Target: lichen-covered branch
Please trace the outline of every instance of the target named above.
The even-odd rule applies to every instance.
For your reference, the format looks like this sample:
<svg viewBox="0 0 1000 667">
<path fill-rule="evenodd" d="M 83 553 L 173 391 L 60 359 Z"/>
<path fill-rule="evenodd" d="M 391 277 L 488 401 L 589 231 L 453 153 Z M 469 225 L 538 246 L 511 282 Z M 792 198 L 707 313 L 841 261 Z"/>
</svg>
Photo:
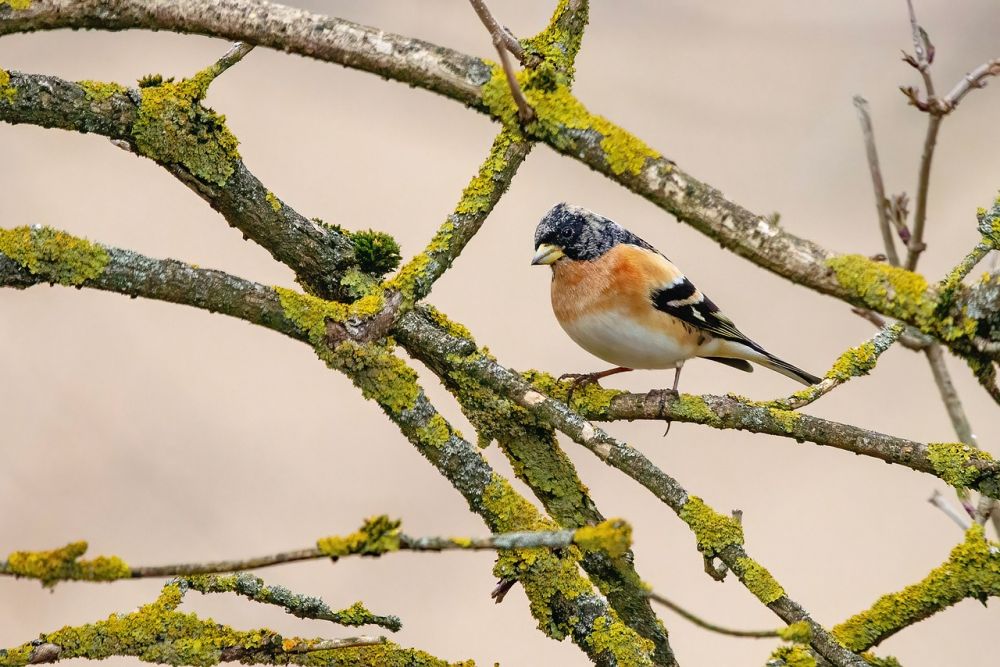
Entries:
<svg viewBox="0 0 1000 667">
<path fill-rule="evenodd" d="M 403 648 L 382 640 L 329 640 L 286 637 L 267 629 L 241 631 L 177 609 L 190 585 L 187 581 L 174 581 L 167 584 L 155 601 L 127 614 L 114 614 L 105 620 L 42 634 L 38 639 L 10 649 L 0 650 L 0 667 L 18 667 L 74 658 L 99 660 L 117 656 L 137 658 L 145 662 L 206 667 L 229 661 L 239 661 L 245 664 L 279 665 L 290 664 L 308 665 L 325 664 L 361 665 L 416 664 L 444 667 L 450 663 L 420 651 Z M 471 662 L 455 663 L 471 667 Z"/>
<path fill-rule="evenodd" d="M 883 596 L 869 609 L 836 626 L 833 630 L 834 637 L 853 651 L 863 651 L 878 644 L 895 633 L 940 611 L 966 598 L 975 598 L 985 602 L 986 598 L 1000 595 L 1000 547 L 985 540 L 981 526 L 974 525 L 967 531 L 965 541 L 953 549 L 948 559 L 920 582 L 895 593 Z"/>
<path fill-rule="evenodd" d="M 471 341 L 471 332 L 431 307 L 424 305 L 415 312 L 406 313 L 394 331 L 398 341 L 410 354 L 433 370 L 459 402 L 464 412 L 476 428 L 481 445 L 496 440 L 518 477 L 529 487 L 551 517 L 564 528 L 576 528 L 605 521 L 579 477 L 574 464 L 562 449 L 552 428 L 519 406 L 485 387 L 473 377 L 449 365 L 446 358 L 439 356 L 439 349 L 423 344 L 420 337 L 408 334 L 413 326 L 431 336 L 445 335 L 448 331 Z M 653 610 L 646 595 L 645 587 L 635 568 L 633 554 L 629 551 L 620 558 L 610 558 L 602 551 L 587 551 L 580 563 L 590 577 L 606 595 L 611 605 L 627 625 L 655 644 L 654 659 L 659 666 L 675 664 L 666 629 Z"/>
<path fill-rule="evenodd" d="M 435 330 L 432 326 L 421 327 L 414 316 L 399 322 L 411 346 L 426 346 L 439 359 L 446 358 L 453 369 L 460 370 L 548 422 L 598 456 L 604 462 L 620 470 L 644 486 L 676 513 L 695 533 L 698 549 L 707 556 L 719 558 L 733 571 L 745 586 L 787 623 L 807 621 L 812 630 L 814 648 L 835 665 L 865 665 L 864 661 L 845 650 L 795 602 L 791 600 L 766 569 L 748 556 L 743 547 L 742 527 L 733 519 L 717 514 L 697 497 L 693 497 L 674 479 L 662 471 L 637 450 L 612 438 L 568 409 L 565 405 L 543 395 L 519 375 L 501 366 L 477 349 L 473 341 Z"/>
<path fill-rule="evenodd" d="M 317 292 L 332 297 L 346 294 L 339 275 L 357 263 L 352 235 L 302 216 L 281 202 L 248 170 L 238 155 L 236 138 L 226 129 L 224 118 L 200 104 L 216 72 L 214 64 L 191 78 L 176 83 L 155 78 L 130 91 L 119 85 L 94 82 L 68 82 L 54 77 L 5 72 L 6 84 L 0 79 L 0 120 L 11 123 L 24 123 L 102 135 L 129 146 L 132 151 L 155 160 L 207 202 L 245 235 L 265 247 L 276 259 L 291 267 L 299 277 L 305 277 Z"/>
</svg>

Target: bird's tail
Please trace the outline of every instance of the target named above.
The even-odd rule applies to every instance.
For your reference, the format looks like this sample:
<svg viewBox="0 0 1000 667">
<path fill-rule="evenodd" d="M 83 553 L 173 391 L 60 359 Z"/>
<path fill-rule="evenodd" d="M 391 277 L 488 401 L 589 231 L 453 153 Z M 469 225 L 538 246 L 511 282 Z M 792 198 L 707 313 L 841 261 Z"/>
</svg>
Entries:
<svg viewBox="0 0 1000 667">
<path fill-rule="evenodd" d="M 726 340 L 714 356 L 744 359 L 753 362 L 774 371 L 808 386 L 818 384 L 822 379 L 774 356 L 752 341 L 746 339 L 742 341 Z"/>
<path fill-rule="evenodd" d="M 761 358 L 754 360 L 759 364 L 770 369 L 808 386 L 814 385 L 820 383 L 822 379 L 776 357 L 768 352 L 761 350 Z"/>
</svg>

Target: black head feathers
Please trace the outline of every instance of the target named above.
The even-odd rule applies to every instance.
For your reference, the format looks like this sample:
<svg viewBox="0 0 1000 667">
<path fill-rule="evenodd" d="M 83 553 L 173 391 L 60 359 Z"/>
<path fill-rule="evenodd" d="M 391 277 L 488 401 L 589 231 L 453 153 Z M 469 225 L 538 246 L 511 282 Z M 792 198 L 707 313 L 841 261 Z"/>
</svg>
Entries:
<svg viewBox="0 0 1000 667">
<path fill-rule="evenodd" d="M 545 215 L 537 226 L 534 238 L 536 250 L 541 244 L 549 244 L 562 248 L 564 255 L 570 259 L 587 261 L 597 259 L 616 245 L 624 243 L 639 246 L 655 252 L 654 248 L 637 236 L 611 220 L 582 207 L 559 202 Z"/>
</svg>

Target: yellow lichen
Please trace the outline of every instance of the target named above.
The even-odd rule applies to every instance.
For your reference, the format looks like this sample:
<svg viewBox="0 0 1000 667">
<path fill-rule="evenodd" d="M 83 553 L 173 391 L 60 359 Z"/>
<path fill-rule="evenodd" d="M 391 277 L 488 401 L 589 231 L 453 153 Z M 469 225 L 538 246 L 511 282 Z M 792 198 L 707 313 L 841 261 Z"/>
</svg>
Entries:
<svg viewBox="0 0 1000 667">
<path fill-rule="evenodd" d="M 976 461 L 986 464 L 993 464 L 994 460 L 988 453 L 961 443 L 930 443 L 927 448 L 928 459 L 939 477 L 949 484 L 956 487 L 967 487 L 972 485 L 984 474 L 971 462 Z"/>
<path fill-rule="evenodd" d="M 853 377 L 867 374 L 875 367 L 878 357 L 877 351 L 873 342 L 869 341 L 855 347 L 851 348 L 840 355 L 826 375 L 827 378 L 845 381 Z"/>
<path fill-rule="evenodd" d="M 376 401 L 389 415 L 397 415 L 416 406 L 420 391 L 415 371 L 393 353 L 394 342 L 389 339 L 379 343 L 360 344 L 349 341 L 344 342 L 331 352 L 319 351 L 321 356 L 330 366 L 346 373 L 365 398 Z"/>
<path fill-rule="evenodd" d="M 7 559 L 6 566 L 0 568 L 16 576 L 37 579 L 47 588 L 61 581 L 110 581 L 131 577 L 130 567 L 117 556 L 102 556 L 89 560 L 78 560 L 87 550 L 87 541 L 78 541 L 55 550 L 34 552 L 20 551 L 11 553 Z"/>
<path fill-rule="evenodd" d="M 33 0 L 0 0 L 0 6 L 7 5 L 13 10 L 24 10 L 29 8 Z"/>
<path fill-rule="evenodd" d="M 698 548 L 705 556 L 714 556 L 728 546 L 742 544 L 744 540 L 743 530 L 741 524 L 733 518 L 719 514 L 705 504 L 700 498 L 693 496 L 682 506 L 679 514 L 681 519 L 686 522 L 695 534 Z"/>
<path fill-rule="evenodd" d="M 983 527 L 974 524 L 967 532 L 965 541 L 954 548 L 948 559 L 920 582 L 895 593 L 883 596 L 869 609 L 836 626 L 832 632 L 835 638 L 849 650 L 864 651 L 895 632 L 931 615 L 966 598 L 985 599 L 990 596 L 1000 595 L 1000 552 L 984 538 Z"/>
<path fill-rule="evenodd" d="M 776 408 L 768 408 L 768 413 L 775 422 L 786 433 L 790 434 L 794 432 L 796 425 L 801 418 L 801 414 L 795 411 Z"/>
<path fill-rule="evenodd" d="M 778 630 L 779 636 L 784 640 L 789 642 L 806 644 L 810 642 L 812 638 L 812 629 L 808 622 L 804 621 L 798 621 Z"/>
<path fill-rule="evenodd" d="M 276 212 L 280 212 L 282 207 L 281 201 L 271 191 L 267 191 L 265 197 L 266 200 L 272 209 Z"/>
<path fill-rule="evenodd" d="M 2 68 L 0 68 L 0 102 L 6 101 L 8 103 L 13 103 L 17 94 L 16 88 L 10 84 L 10 76 L 8 72 Z"/>
<path fill-rule="evenodd" d="M 357 554 L 362 555 L 376 556 L 400 549 L 400 521 L 390 519 L 384 515 L 367 518 L 359 530 L 346 536 L 333 536 L 322 538 L 317 541 L 317 547 L 322 553 L 335 559 L 344 556 Z"/>
<path fill-rule="evenodd" d="M 235 170 L 235 164 L 240 157 L 237 149 L 238 141 L 225 125 L 225 117 L 202 105 L 201 101 L 207 93 L 209 84 L 218 72 L 214 65 L 189 79 L 176 82 L 161 79 L 158 83 L 142 87 L 138 115 L 132 129 L 136 147 L 142 154 L 164 164 L 180 164 L 201 180 L 216 185 L 225 185 Z"/>
<path fill-rule="evenodd" d="M 817 663 L 814 657 L 805 647 L 798 645 L 782 646 L 776 649 L 771 655 L 772 660 L 778 660 L 783 661 L 784 667 L 816 667 Z"/>
<path fill-rule="evenodd" d="M 652 641 L 638 636 L 623 623 L 619 619 L 616 613 L 611 611 L 611 619 L 602 616 L 595 619 L 592 630 L 586 640 L 597 655 L 608 654 L 613 658 L 605 663 L 612 664 L 622 667 L 635 667 L 641 665 L 651 665 L 650 655 L 654 652 L 654 645 Z"/>
<path fill-rule="evenodd" d="M 83 90 L 88 100 L 98 103 L 106 101 L 116 94 L 127 94 L 127 89 L 123 86 L 116 83 L 111 83 L 89 80 L 85 80 L 77 82 Z"/>
<path fill-rule="evenodd" d="M 16 262 L 33 274 L 38 275 L 49 282 L 67 285 L 79 285 L 102 274 L 109 260 L 108 252 L 102 247 L 80 238 L 46 227 L 19 227 L 7 230 L 0 229 L 0 252 Z"/>
<path fill-rule="evenodd" d="M 750 558 L 743 557 L 736 560 L 739 569 L 737 573 L 747 588 L 764 604 L 769 604 L 777 600 L 785 594 L 783 589 L 766 568 Z"/>
<path fill-rule="evenodd" d="M 631 526 L 622 519 L 610 519 L 593 526 L 585 526 L 576 530 L 573 539 L 574 543 L 584 551 L 597 550 L 603 551 L 612 558 L 617 558 L 624 555 L 631 548 L 632 536 Z"/>
</svg>

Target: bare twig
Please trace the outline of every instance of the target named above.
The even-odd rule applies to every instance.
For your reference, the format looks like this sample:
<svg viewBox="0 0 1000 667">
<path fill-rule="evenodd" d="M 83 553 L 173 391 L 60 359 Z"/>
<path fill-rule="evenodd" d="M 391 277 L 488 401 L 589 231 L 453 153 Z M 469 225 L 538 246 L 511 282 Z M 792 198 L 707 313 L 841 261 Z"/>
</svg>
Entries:
<svg viewBox="0 0 1000 667">
<path fill-rule="evenodd" d="M 970 517 L 964 512 L 960 512 L 950 503 L 949 503 L 939 491 L 935 489 L 928 500 L 929 503 L 939 509 L 960 527 L 963 531 L 968 529 L 972 524 Z"/>
<path fill-rule="evenodd" d="M 528 65 L 526 53 L 518 40 L 511 34 L 509 30 L 497 21 L 489 9 L 484 0 L 470 0 L 470 3 L 484 25 L 493 37 L 495 46 L 499 38 L 499 43 L 523 64 Z"/>
<path fill-rule="evenodd" d="M 891 264 L 895 266 L 899 264 L 899 259 L 890 225 L 889 214 L 889 203 L 886 197 L 883 178 L 880 168 L 872 123 L 868 109 L 868 102 L 861 95 L 855 95 L 853 99 L 861 124 L 873 186 L 879 225 L 887 258 Z"/>
<path fill-rule="evenodd" d="M 777 630 L 762 630 L 758 631 L 733 629 L 717 625 L 703 619 L 667 598 L 654 592 L 648 594 L 650 599 L 664 606 L 695 625 L 709 631 L 729 636 L 749 638 L 771 638 L 781 636 Z"/>
<path fill-rule="evenodd" d="M 242 42 L 235 42 L 227 52 L 206 71 L 207 81 L 212 81 L 231 67 L 239 62 L 254 49 L 254 45 Z"/>
<path fill-rule="evenodd" d="M 994 76 L 1000 76 L 1000 57 L 984 63 L 965 75 L 961 81 L 957 83 L 947 95 L 943 98 L 942 102 L 949 112 L 955 108 L 959 103 L 971 90 L 985 87 L 987 78 Z"/>
<path fill-rule="evenodd" d="M 500 25 L 493 16 L 486 5 L 484 0 L 470 0 L 471 4 L 490 34 L 513 97 L 517 106 L 519 118 L 524 125 L 535 119 L 535 113 L 525 97 L 518 81 L 511 61 L 507 52 L 513 53 L 523 64 L 524 60 L 524 52 L 520 45 L 507 30 Z M 512 44 L 516 44 L 516 48 L 512 48 Z"/>
<path fill-rule="evenodd" d="M 920 254 L 927 248 L 923 240 L 927 214 L 927 202 L 929 189 L 931 168 L 938 132 L 943 117 L 933 113 L 929 115 L 918 177 L 918 182 L 912 234 L 908 247 L 905 267 L 909 270 L 915 270 Z"/>
<path fill-rule="evenodd" d="M 912 327 L 907 326 L 903 331 L 899 338 L 899 343 L 906 348 L 915 351 L 922 351 L 934 341 L 929 337 Z M 852 312 L 880 328 L 885 328 L 888 324 L 887 319 L 879 314 L 867 309 L 863 308 L 852 307 Z"/>
</svg>

